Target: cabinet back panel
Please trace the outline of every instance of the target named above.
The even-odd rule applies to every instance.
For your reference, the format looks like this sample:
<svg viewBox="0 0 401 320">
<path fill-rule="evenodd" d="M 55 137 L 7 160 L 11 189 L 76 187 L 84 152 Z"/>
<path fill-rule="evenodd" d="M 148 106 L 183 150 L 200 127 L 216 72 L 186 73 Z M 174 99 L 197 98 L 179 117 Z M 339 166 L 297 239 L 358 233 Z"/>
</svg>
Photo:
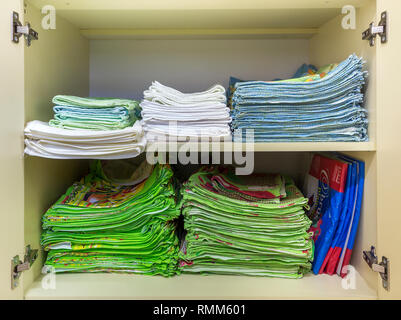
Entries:
<svg viewBox="0 0 401 320">
<path fill-rule="evenodd" d="M 90 40 L 90 95 L 95 96 L 108 96 L 141 99 L 144 91 L 155 80 L 184 92 L 193 92 L 207 89 L 218 82 L 227 88 L 229 77 L 233 76 L 246 80 L 268 80 L 291 77 L 302 63 L 308 63 L 308 40 L 301 40 L 296 40 Z"/>
</svg>

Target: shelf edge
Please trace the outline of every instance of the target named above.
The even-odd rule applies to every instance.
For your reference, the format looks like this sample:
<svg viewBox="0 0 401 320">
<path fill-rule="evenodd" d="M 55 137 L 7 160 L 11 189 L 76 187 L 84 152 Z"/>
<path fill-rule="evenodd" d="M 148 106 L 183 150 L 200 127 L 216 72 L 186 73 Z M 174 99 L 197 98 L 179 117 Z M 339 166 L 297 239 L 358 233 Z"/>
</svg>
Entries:
<svg viewBox="0 0 401 320">
<path fill-rule="evenodd" d="M 229 152 L 232 151 L 265 152 L 307 152 L 330 151 L 346 151 L 351 152 L 356 151 L 360 152 L 362 151 L 371 152 L 376 151 L 376 146 L 374 142 L 297 142 L 275 143 L 255 143 L 251 145 L 244 143 L 221 142 L 215 143 L 203 142 L 199 143 L 193 142 L 183 142 L 168 144 L 157 143 L 148 142 L 147 151 L 154 151 L 165 152 L 169 151 L 174 152 L 180 151 L 207 152 L 211 152 L 215 151 L 220 152 L 225 151 Z"/>
<path fill-rule="evenodd" d="M 60 274 L 55 277 L 55 289 L 43 288 L 42 283 L 43 276 L 39 277 L 25 293 L 25 299 L 125 299 L 197 299 L 201 300 L 208 299 L 274 299 L 317 299 L 321 300 L 330 299 L 377 299 L 377 291 L 368 286 L 364 279 L 356 272 L 355 288 L 346 289 L 342 288 L 342 279 L 336 276 L 322 275 L 316 276 L 309 274 L 301 279 L 287 279 L 239 276 L 197 275 L 182 275 L 170 278 L 165 278 L 158 276 L 150 276 L 107 274 Z"/>
<path fill-rule="evenodd" d="M 254 38 L 282 36 L 301 38 L 308 38 L 318 33 L 318 28 L 237 28 L 235 29 L 81 29 L 80 32 L 85 38 L 92 39 L 155 39 L 159 38 L 164 39 L 182 38 L 186 39 L 197 38 L 203 38 L 208 39 L 229 37 L 227 38 Z"/>
</svg>

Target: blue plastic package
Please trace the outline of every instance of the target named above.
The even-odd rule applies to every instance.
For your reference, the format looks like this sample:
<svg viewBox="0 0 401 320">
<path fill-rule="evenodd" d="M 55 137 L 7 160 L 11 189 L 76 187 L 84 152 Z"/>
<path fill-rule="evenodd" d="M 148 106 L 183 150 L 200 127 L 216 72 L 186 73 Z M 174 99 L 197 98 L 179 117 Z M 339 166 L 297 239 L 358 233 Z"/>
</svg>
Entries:
<svg viewBox="0 0 401 320">
<path fill-rule="evenodd" d="M 313 157 L 309 173 L 306 180 L 305 193 L 309 200 L 310 209 L 307 214 L 313 223 L 310 231 L 314 232 L 315 249 L 315 253 L 312 270 L 316 274 L 318 274 L 334 238 L 341 215 L 343 211 L 348 164 L 343 161 L 326 157 L 318 154 Z"/>
</svg>

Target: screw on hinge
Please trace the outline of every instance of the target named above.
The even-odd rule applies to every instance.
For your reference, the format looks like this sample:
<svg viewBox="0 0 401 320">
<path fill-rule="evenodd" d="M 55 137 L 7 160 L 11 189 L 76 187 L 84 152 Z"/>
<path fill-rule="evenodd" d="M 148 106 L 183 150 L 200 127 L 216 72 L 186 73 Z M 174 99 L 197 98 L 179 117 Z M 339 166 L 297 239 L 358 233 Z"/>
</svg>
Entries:
<svg viewBox="0 0 401 320">
<path fill-rule="evenodd" d="M 375 26 L 373 22 L 369 24 L 369 28 L 365 30 L 362 34 L 362 39 L 364 40 L 368 40 L 370 45 L 370 46 L 374 46 L 376 36 L 379 35 L 381 39 L 381 43 L 386 43 L 387 41 L 387 12 L 383 12 L 381 15 L 381 19 L 378 25 L 379 26 Z"/>
<path fill-rule="evenodd" d="M 19 15 L 17 12 L 13 12 L 12 31 L 12 41 L 16 43 L 18 43 L 21 36 L 24 36 L 27 46 L 31 45 L 32 40 L 38 40 L 38 33 L 34 30 L 31 27 L 29 23 L 28 24 L 27 22 L 25 26 L 23 26 L 19 19 Z"/>
<path fill-rule="evenodd" d="M 22 272 L 23 272 L 30 269 L 30 268 L 37 258 L 38 254 L 38 250 L 36 249 L 31 249 L 30 245 L 28 245 L 25 249 L 24 262 L 21 261 L 18 255 L 14 256 L 11 261 L 11 288 L 14 289 L 18 286 L 19 282 L 19 278 L 21 277 Z"/>
<path fill-rule="evenodd" d="M 378 263 L 378 258 L 376 254 L 375 246 L 371 246 L 371 247 L 370 251 L 363 251 L 363 258 L 372 270 L 379 273 L 381 278 L 382 278 L 382 283 L 383 287 L 387 290 L 389 290 L 389 259 L 383 256 L 382 258 L 382 262 Z"/>
</svg>

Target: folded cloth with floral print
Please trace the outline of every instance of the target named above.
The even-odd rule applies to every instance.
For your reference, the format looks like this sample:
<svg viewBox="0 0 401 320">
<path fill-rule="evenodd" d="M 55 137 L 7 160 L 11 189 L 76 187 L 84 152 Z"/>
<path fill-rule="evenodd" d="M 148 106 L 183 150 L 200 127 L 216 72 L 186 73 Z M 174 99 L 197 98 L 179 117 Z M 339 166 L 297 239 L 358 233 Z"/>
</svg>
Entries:
<svg viewBox="0 0 401 320">
<path fill-rule="evenodd" d="M 43 216 L 41 244 L 48 253 L 43 272 L 119 272 L 170 276 L 179 273 L 178 264 L 179 240 L 176 234 L 176 220 L 181 212 L 176 202 L 176 185 L 171 168 L 167 165 L 150 166 L 146 163 L 136 166 L 126 165 L 125 177 L 115 174 L 116 168 L 112 166 L 106 170 L 107 162 L 93 161 L 91 168 L 91 172 L 79 182 L 73 184 Z"/>
<path fill-rule="evenodd" d="M 311 223 L 304 211 L 307 207 L 307 201 L 295 185 L 291 178 L 278 175 L 266 175 L 263 180 L 260 175 L 251 176 L 245 179 L 239 178 L 234 185 L 229 182 L 231 169 L 224 167 L 204 167 L 191 176 L 181 189 L 182 199 L 181 204 L 184 217 L 184 227 L 187 232 L 180 251 L 180 266 L 183 272 L 210 274 L 208 273 L 295 278 L 299 278 L 311 270 L 314 248 L 312 238 L 312 234 L 308 232 Z M 248 191 L 254 189 L 258 192 L 268 190 L 269 196 L 263 198 L 260 193 L 256 196 Z M 285 194 L 283 190 L 282 181 L 284 181 Z M 275 194 L 275 198 L 270 197 Z"/>
</svg>

